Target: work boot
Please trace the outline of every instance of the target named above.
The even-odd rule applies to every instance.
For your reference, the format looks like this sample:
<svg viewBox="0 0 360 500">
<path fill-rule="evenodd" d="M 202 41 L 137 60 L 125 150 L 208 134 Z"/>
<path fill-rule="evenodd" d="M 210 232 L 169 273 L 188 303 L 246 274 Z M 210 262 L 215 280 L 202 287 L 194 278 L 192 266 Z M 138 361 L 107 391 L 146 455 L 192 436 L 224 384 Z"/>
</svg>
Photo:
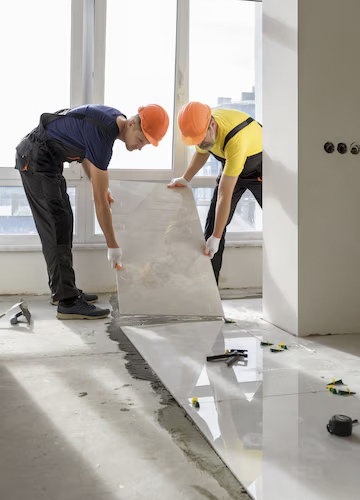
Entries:
<svg viewBox="0 0 360 500">
<path fill-rule="evenodd" d="M 110 309 L 102 309 L 86 302 L 80 295 L 69 305 L 68 305 L 62 301 L 59 302 L 56 315 L 58 319 L 64 319 L 62 320 L 71 319 L 99 319 L 106 318 L 110 313 Z"/>
<path fill-rule="evenodd" d="M 95 294 L 88 294 L 79 289 L 78 288 L 79 293 L 79 297 L 80 295 L 85 301 L 89 303 L 93 303 L 97 301 L 98 300 L 98 296 Z M 54 301 L 50 300 L 50 303 L 53 305 L 58 305 L 59 303 L 59 301 Z"/>
</svg>

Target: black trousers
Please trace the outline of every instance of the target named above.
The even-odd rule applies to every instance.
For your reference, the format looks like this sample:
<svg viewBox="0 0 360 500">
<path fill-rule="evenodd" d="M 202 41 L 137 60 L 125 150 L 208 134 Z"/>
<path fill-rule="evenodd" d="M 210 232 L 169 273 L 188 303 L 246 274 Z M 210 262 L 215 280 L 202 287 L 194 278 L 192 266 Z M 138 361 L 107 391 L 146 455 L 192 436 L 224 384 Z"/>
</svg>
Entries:
<svg viewBox="0 0 360 500">
<path fill-rule="evenodd" d="M 34 219 L 36 227 L 40 237 L 47 268 L 52 298 L 55 301 L 78 296 L 79 292 L 75 284 L 75 276 L 73 268 L 72 251 L 73 227 L 73 214 L 69 198 L 66 189 L 66 181 L 62 174 L 62 166 L 57 165 L 54 173 L 47 173 L 30 170 L 20 172 L 23 185 Z"/>
<path fill-rule="evenodd" d="M 231 202 L 230 214 L 220 241 L 218 252 L 216 253 L 211 261 L 217 284 L 219 281 L 219 276 L 222 264 L 223 255 L 225 244 L 226 228 L 230 223 L 233 217 L 237 205 L 245 191 L 249 189 L 253 194 L 258 203 L 262 208 L 262 182 L 257 179 L 262 177 L 262 155 L 261 153 L 249 158 L 246 162 L 242 173 L 239 177 L 234 189 Z M 219 184 L 221 178 L 221 174 L 217 180 L 206 221 L 204 233 L 205 239 L 206 241 L 213 233 L 214 229 L 216 208 Z"/>
</svg>

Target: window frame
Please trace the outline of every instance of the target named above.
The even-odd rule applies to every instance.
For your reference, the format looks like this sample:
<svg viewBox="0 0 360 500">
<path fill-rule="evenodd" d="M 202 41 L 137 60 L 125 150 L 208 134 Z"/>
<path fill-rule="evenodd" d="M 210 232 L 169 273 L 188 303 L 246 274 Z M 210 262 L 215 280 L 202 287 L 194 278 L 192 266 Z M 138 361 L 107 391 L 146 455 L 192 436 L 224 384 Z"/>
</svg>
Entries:
<svg viewBox="0 0 360 500">
<path fill-rule="evenodd" d="M 71 32 L 70 107 L 88 103 L 103 103 L 105 86 L 105 62 L 106 16 L 107 0 L 71 0 Z M 90 184 L 80 164 L 73 163 L 63 170 L 69 187 L 76 187 L 76 213 L 74 243 L 75 247 L 97 248 L 105 246 L 104 235 L 95 234 L 95 213 Z M 189 32 L 190 0 L 177 0 L 175 64 L 174 93 L 174 117 L 188 100 L 189 92 Z M 174 177 L 181 177 L 189 163 L 191 155 L 190 150 L 182 142 L 175 118 L 173 122 L 172 161 L 172 168 L 155 170 L 135 169 L 109 169 L 110 189 L 112 180 L 168 182 Z M 19 250 L 41 250 L 41 245 L 37 235 L 1 235 L 0 251 Z M 236 233 L 228 232 L 226 241 L 231 245 L 252 245 L 257 246 L 262 244 L 262 232 L 242 232 Z M 261 105 L 261 88 L 259 77 L 261 70 L 261 13 L 257 12 L 256 63 L 257 72 L 255 85 L 259 92 L 256 103 Z M 3 167 L 0 171 L 0 186 L 22 186 L 19 173 L 13 168 Z M 191 182 L 191 187 L 215 187 L 216 176 L 195 176 Z M 260 3 L 262 0 L 239 0 Z M 261 118 L 261 108 L 257 113 Z"/>
</svg>

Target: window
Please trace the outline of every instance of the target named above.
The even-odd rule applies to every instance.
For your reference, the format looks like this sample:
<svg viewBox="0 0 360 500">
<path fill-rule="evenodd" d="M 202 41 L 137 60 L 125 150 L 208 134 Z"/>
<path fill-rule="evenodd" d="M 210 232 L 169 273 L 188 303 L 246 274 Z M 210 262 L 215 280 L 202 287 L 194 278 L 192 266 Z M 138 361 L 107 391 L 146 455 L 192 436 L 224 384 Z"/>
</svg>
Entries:
<svg viewBox="0 0 360 500">
<path fill-rule="evenodd" d="M 189 100 L 197 100 L 208 104 L 212 109 L 217 108 L 236 109 L 245 112 L 255 119 L 261 116 L 261 110 L 257 109 L 256 91 L 260 88 L 261 79 L 256 72 L 259 66 L 255 64 L 256 60 L 255 51 L 258 40 L 258 16 L 260 4 L 255 2 L 234 0 L 190 0 Z M 250 191 L 246 191 L 238 205 L 232 221 L 227 230 L 231 233 L 257 232 L 262 230 L 262 214 L 261 209 Z M 221 164 L 211 154 L 205 165 L 196 176 L 199 183 L 201 177 L 217 176 L 221 170 Z M 205 202 L 204 198 L 198 207 L 200 217 L 203 223 Z M 209 189 L 203 189 L 208 205 L 211 198 Z M 188 149 L 189 160 L 195 151 L 194 147 Z"/>
<path fill-rule="evenodd" d="M 232 0 L 190 0 L 190 7 L 189 91 L 189 100 L 198 100 L 206 103 L 213 107 L 224 107 L 242 110 L 255 118 L 255 2 Z"/>
<path fill-rule="evenodd" d="M 174 95 L 176 22 L 176 0 L 135 0 L 129 1 L 107 0 L 107 11 L 106 59 L 105 72 L 105 104 L 117 108 L 129 117 L 136 114 L 139 106 L 154 103 L 163 106 L 169 114 L 170 122 L 168 132 L 157 148 L 147 146 L 141 151 L 128 152 L 122 142 L 116 141 L 110 166 L 113 169 L 171 169 L 172 161 L 172 122 Z"/>
<path fill-rule="evenodd" d="M 51 112 L 70 105 L 70 66 L 71 0 L 47 1 L 49 0 L 13 0 L 6 3 L 6 10 L 0 18 L 0 44 L 2 48 L 0 62 L 2 69 L 1 92 L 1 109 L 0 134 L 2 146 L 0 161 L 0 167 L 14 167 L 15 148 L 22 138 L 38 124 L 40 113 Z"/>
<path fill-rule="evenodd" d="M 129 2 L 114 0 L 89 0 L 85 2 L 74 0 L 32 0 L 14 0 L 7 5 L 7 15 L 0 18 L 0 43 L 7 48 L 11 39 L 11 49 L 2 51 L 0 61 L 5 71 L 2 83 L 2 117 L 0 131 L 3 146 L 0 167 L 0 233 L 3 245 L 22 242 L 26 244 L 38 241 L 35 225 L 18 174 L 14 169 L 15 145 L 37 125 L 41 113 L 92 102 L 102 103 L 117 108 L 129 117 L 136 114 L 139 106 L 157 102 L 167 110 L 170 120 L 168 133 L 157 148 L 148 146 L 141 151 L 128 152 L 122 142 L 116 141 L 109 171 L 110 179 L 166 182 L 183 174 L 195 149 L 183 146 L 176 124 L 176 112 L 188 100 L 206 101 L 211 107 L 229 107 L 243 110 L 261 121 L 261 2 L 246 0 L 133 0 Z M 77 228 L 74 242 L 82 244 L 104 242 L 103 236 L 95 219 L 91 193 L 78 165 L 72 164 L 66 171 L 72 205 L 82 223 Z M 250 193 L 246 192 L 238 206 L 228 232 L 238 239 L 258 236 L 262 226 L 261 210 Z M 211 156 L 205 166 L 192 182 L 202 224 L 204 224 L 220 164 Z"/>
<path fill-rule="evenodd" d="M 262 219 L 262 215 L 261 208 L 250 191 L 246 191 L 236 209 L 232 220 L 227 229 L 227 233 L 238 233 L 240 232 L 253 233 L 261 231 Z M 208 211 L 213 194 L 215 188 L 193 188 L 194 199 L 197 207 L 202 227 L 204 230 Z"/>
<path fill-rule="evenodd" d="M 23 187 L 17 186 L 0 186 L 0 235 L 35 235 L 37 232 L 29 204 L 28 203 Z M 68 188 L 68 193 L 73 211 L 75 221 L 75 188 Z"/>
<path fill-rule="evenodd" d="M 212 108 L 218 108 L 235 109 L 243 111 L 255 118 L 255 2 L 232 0 L 190 0 L 190 39 L 189 62 L 189 100 L 195 100 L 206 103 Z M 221 169 L 221 164 L 211 156 L 197 176 L 217 176 Z M 191 154 L 196 150 L 192 148 Z"/>
<path fill-rule="evenodd" d="M 17 187 L 13 186 L 5 187 L 0 187 L 0 233 L 4 235 L 17 234 L 35 234 L 37 233 L 30 208 L 27 201 L 25 193 L 22 187 Z"/>
</svg>

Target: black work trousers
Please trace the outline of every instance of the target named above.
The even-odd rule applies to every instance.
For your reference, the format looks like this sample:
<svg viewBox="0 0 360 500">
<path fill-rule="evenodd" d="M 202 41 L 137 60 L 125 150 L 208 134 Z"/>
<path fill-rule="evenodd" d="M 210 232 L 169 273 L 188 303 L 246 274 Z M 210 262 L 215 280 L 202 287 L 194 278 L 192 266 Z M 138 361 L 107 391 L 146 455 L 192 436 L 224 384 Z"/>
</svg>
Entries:
<svg viewBox="0 0 360 500">
<path fill-rule="evenodd" d="M 223 255 L 225 244 L 226 227 L 229 225 L 232 219 L 237 205 L 245 191 L 249 189 L 253 194 L 258 203 L 262 208 L 262 182 L 258 179 L 262 177 L 262 153 L 248 159 L 246 162 L 242 173 L 239 177 L 233 192 L 229 217 L 220 241 L 218 252 L 214 256 L 211 261 L 217 284 L 219 281 L 219 276 L 222 264 Z M 216 208 L 219 184 L 221 178 L 221 174 L 217 180 L 206 221 L 204 233 L 205 239 L 206 241 L 213 233 L 214 229 Z"/>
<path fill-rule="evenodd" d="M 66 188 L 66 181 L 61 173 L 47 173 L 27 170 L 20 172 L 25 192 L 34 218 L 35 224 L 41 240 L 43 253 L 46 261 L 52 300 L 56 301 L 78 296 L 78 290 L 75 284 L 75 276 L 73 268 L 72 253 L 73 225 L 73 214 Z M 56 171 L 60 170 L 59 165 Z"/>
</svg>

